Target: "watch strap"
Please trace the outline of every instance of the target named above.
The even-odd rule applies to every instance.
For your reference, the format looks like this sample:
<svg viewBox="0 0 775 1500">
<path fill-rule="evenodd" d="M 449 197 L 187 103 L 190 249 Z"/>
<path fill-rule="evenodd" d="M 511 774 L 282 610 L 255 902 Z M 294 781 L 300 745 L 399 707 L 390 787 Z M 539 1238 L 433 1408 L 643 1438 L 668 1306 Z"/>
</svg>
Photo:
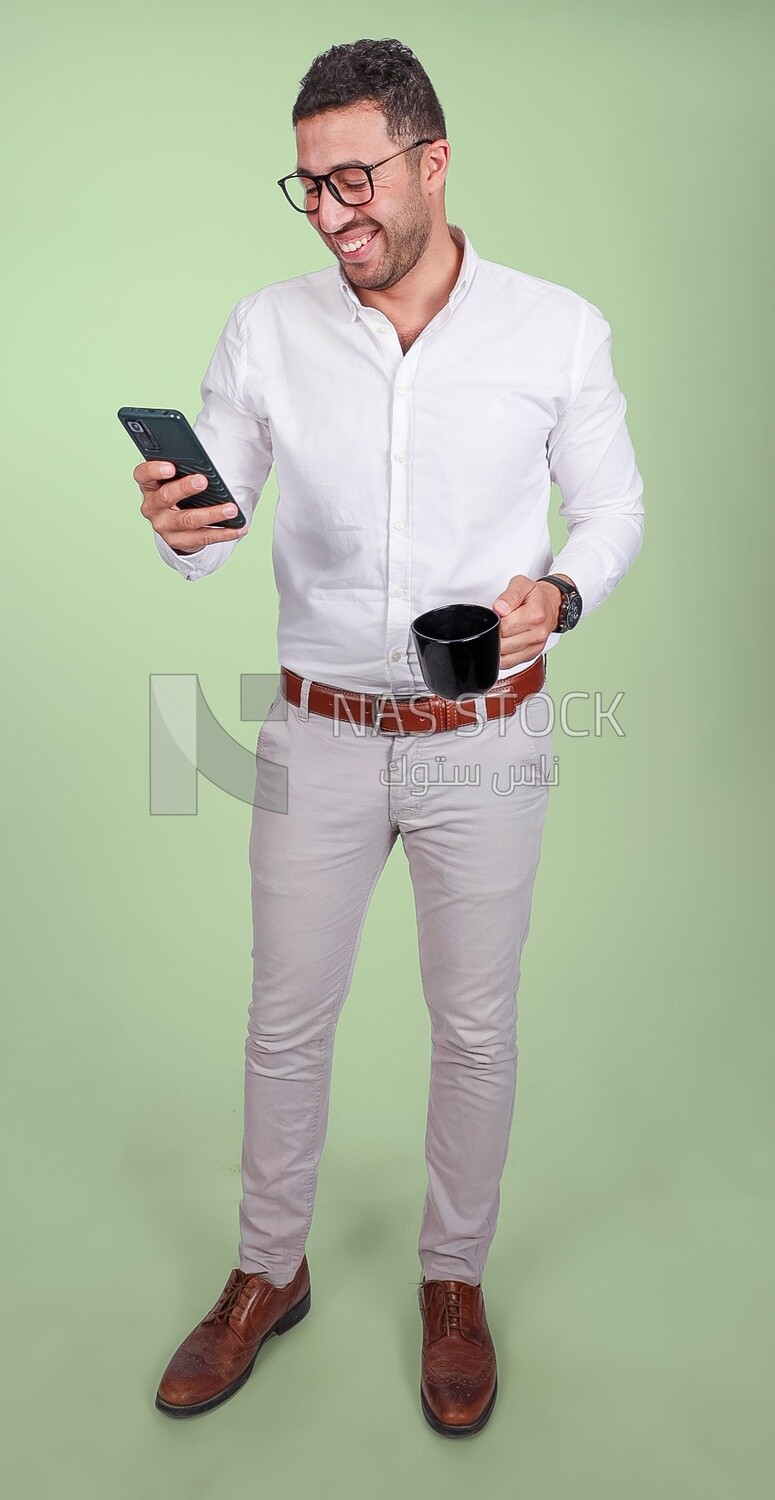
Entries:
<svg viewBox="0 0 775 1500">
<path fill-rule="evenodd" d="M 568 628 L 567 621 L 569 602 L 574 596 L 578 601 L 580 611 L 583 606 L 581 596 L 575 585 L 570 583 L 566 579 L 551 574 L 542 576 L 538 581 L 549 581 L 561 591 L 561 597 L 556 628 L 557 632 L 562 633 Z"/>
<path fill-rule="evenodd" d="M 548 581 L 553 583 L 561 590 L 565 597 L 569 597 L 573 594 L 577 592 L 575 585 L 571 585 L 567 580 L 556 575 L 543 575 L 538 581 Z"/>
</svg>

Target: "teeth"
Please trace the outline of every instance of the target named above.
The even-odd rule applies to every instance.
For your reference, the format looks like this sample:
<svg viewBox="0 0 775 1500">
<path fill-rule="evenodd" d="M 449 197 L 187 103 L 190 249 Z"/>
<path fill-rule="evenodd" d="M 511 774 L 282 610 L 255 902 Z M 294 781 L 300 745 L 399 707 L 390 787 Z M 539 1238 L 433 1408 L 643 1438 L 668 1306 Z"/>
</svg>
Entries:
<svg viewBox="0 0 775 1500">
<path fill-rule="evenodd" d="M 375 231 L 359 240 L 348 243 L 342 243 L 341 247 L 345 252 L 350 252 L 362 247 L 365 244 L 372 238 L 373 238 L 376 231 Z"/>
</svg>

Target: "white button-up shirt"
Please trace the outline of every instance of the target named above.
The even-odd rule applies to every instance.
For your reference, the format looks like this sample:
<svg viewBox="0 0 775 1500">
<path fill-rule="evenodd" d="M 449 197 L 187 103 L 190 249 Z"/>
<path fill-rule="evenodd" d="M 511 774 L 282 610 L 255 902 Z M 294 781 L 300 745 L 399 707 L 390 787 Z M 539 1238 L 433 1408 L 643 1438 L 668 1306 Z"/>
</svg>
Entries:
<svg viewBox="0 0 775 1500">
<path fill-rule="evenodd" d="M 570 289 L 478 257 L 465 233 L 450 225 L 464 258 L 448 301 L 404 354 L 395 327 L 381 311 L 361 303 L 338 265 L 262 287 L 235 304 L 200 385 L 203 404 L 194 428 L 249 521 L 274 462 L 279 493 L 271 555 L 279 598 L 278 663 L 309 679 L 349 689 L 406 696 L 426 690 L 410 628 L 413 619 L 435 606 L 466 602 L 490 606 L 515 574 L 567 573 L 582 594 L 583 620 L 615 588 L 640 549 L 643 529 L 642 483 L 625 420 L 627 405 L 611 366 L 611 328 L 598 308 Z M 154 532 L 160 555 L 187 579 L 198 580 L 223 565 L 247 536 L 179 556 Z M 569 540 L 553 555 L 547 522 L 552 480 L 560 490 Z M 503 678 L 530 666 L 527 661 L 499 672 Z M 553 632 L 546 650 L 562 638 Z"/>
</svg>

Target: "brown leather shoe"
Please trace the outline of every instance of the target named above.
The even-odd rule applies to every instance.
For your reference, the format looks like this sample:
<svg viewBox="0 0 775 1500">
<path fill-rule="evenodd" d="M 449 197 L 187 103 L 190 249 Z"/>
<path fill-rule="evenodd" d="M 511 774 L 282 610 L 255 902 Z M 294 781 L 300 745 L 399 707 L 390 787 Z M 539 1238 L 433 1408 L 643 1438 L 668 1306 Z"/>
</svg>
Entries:
<svg viewBox="0 0 775 1500">
<path fill-rule="evenodd" d="M 459 1280 L 422 1280 L 419 1295 L 423 1326 L 422 1370 L 420 1390 L 422 1410 L 430 1426 L 440 1434 L 457 1437 L 477 1433 L 486 1425 L 494 1407 L 498 1389 L 495 1351 L 487 1322 L 481 1284 L 474 1286 Z"/>
<path fill-rule="evenodd" d="M 299 1322 L 310 1310 L 310 1277 L 305 1255 L 294 1278 L 284 1287 L 275 1287 L 259 1274 L 233 1269 L 216 1304 L 184 1341 L 173 1356 L 162 1378 L 155 1400 L 156 1407 L 170 1416 L 185 1417 L 207 1412 L 232 1396 L 248 1379 L 261 1346 L 271 1334 L 282 1334 Z"/>
</svg>

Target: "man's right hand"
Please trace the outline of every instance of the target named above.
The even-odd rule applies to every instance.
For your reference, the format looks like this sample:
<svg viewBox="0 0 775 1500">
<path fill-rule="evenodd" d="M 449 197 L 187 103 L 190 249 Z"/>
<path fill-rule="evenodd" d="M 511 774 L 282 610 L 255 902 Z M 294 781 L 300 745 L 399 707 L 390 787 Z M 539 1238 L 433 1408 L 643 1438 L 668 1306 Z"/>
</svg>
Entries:
<svg viewBox="0 0 775 1500">
<path fill-rule="evenodd" d="M 207 488 L 207 478 L 202 474 L 170 479 L 175 470 L 171 464 L 158 461 L 144 461 L 133 470 L 133 477 L 141 489 L 143 497 L 140 509 L 158 535 L 175 551 L 183 555 L 195 552 L 213 542 L 231 541 L 246 534 L 248 525 L 238 529 L 215 527 L 215 522 L 236 514 L 236 508 L 233 503 L 211 505 L 184 510 L 178 509 L 178 502 Z"/>
</svg>

